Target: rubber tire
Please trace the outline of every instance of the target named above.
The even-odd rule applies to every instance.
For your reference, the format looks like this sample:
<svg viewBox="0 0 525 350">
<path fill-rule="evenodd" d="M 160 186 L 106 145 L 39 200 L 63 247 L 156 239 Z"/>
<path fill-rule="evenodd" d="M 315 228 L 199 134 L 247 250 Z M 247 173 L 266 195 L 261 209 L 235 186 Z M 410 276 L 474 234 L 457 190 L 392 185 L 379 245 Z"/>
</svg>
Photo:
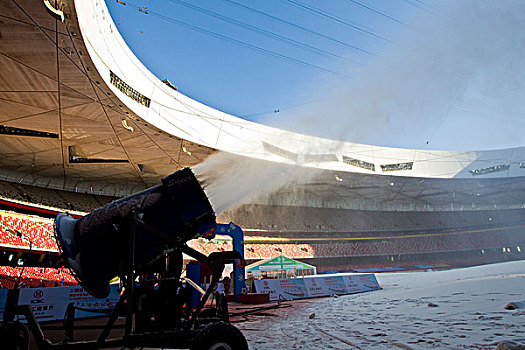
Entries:
<svg viewBox="0 0 525 350">
<path fill-rule="evenodd" d="M 208 318 L 213 318 L 217 319 L 218 317 L 216 308 L 208 308 L 203 310 L 202 310 L 199 315 L 198 318 L 200 321 L 204 320 Z"/>
<path fill-rule="evenodd" d="M 200 329 L 193 346 L 190 350 L 248 350 L 248 345 L 244 336 L 240 331 L 240 330 L 230 324 L 220 322 L 212 323 L 205 326 Z"/>
<path fill-rule="evenodd" d="M 17 322 L 11 322 L 13 323 L 4 324 L 0 326 L 1 348 L 8 350 L 27 350 L 29 347 L 29 339 L 30 335 L 27 326 L 21 323 Z"/>
</svg>

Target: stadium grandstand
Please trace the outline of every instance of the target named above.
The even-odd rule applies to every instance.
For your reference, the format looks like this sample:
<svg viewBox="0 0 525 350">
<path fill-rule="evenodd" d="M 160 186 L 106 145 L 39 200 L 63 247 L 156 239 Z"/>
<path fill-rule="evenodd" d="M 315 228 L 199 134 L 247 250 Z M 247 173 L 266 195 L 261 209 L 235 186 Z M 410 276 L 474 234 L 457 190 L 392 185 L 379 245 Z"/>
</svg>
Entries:
<svg viewBox="0 0 525 350">
<path fill-rule="evenodd" d="M 30 215 L 9 211 L 0 210 L 0 258 L 4 263 L 0 268 L 0 284 L 2 288 L 12 288 L 16 285 L 31 287 L 44 286 L 75 285 L 76 281 L 68 269 L 47 267 L 38 267 L 24 266 L 28 253 L 35 258 L 32 260 L 43 261 L 46 257 L 53 256 L 48 263 L 58 258 L 58 248 L 55 238 L 53 220 L 34 215 Z"/>
<path fill-rule="evenodd" d="M 0 56 L 0 263 L 0 279 L 3 287 L 67 284 L 76 283 L 69 270 L 57 268 L 60 264 L 52 219 L 61 211 L 80 216 L 113 200 L 158 184 L 160 179 L 180 168 L 199 165 L 211 155 L 225 153 L 237 159 L 249 159 L 261 166 L 300 167 L 305 176 L 299 181 L 294 180 L 277 190 L 220 213 L 218 222 L 235 222 L 245 230 L 245 256 L 249 262 L 282 255 L 312 263 L 320 271 L 355 271 L 462 266 L 525 258 L 525 147 L 482 151 L 439 151 L 390 148 L 324 139 L 269 127 L 237 118 L 190 99 L 158 79 L 135 57 L 118 32 L 103 0 L 61 0 L 52 5 L 47 1 L 8 0 L 0 2 L 1 27 Z M 220 237 L 210 242 L 200 239 L 189 242 L 191 246 L 205 253 L 231 249 L 231 242 Z M 215 170 L 218 175 L 229 165 L 224 164 Z"/>
</svg>

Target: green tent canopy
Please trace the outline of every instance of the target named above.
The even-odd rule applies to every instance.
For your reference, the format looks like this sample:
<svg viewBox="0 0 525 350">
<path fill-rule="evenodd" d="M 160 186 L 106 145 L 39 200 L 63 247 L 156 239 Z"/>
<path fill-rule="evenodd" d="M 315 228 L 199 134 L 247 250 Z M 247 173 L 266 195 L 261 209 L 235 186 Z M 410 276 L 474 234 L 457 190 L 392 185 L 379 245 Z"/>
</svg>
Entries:
<svg viewBox="0 0 525 350">
<path fill-rule="evenodd" d="M 311 275 L 316 275 L 316 267 L 284 256 L 278 256 L 278 257 L 262 260 L 247 266 L 246 269 L 247 278 L 282 278 L 297 277 Z"/>
</svg>

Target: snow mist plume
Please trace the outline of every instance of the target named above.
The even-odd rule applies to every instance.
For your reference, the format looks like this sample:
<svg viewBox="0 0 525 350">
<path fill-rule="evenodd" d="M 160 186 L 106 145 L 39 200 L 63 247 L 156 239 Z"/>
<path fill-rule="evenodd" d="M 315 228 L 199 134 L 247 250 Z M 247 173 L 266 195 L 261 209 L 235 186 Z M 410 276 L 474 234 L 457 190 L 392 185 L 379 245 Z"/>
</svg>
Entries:
<svg viewBox="0 0 525 350">
<path fill-rule="evenodd" d="M 202 184 L 217 215 L 226 210 L 248 202 L 264 195 L 268 195 L 291 183 L 306 181 L 317 173 L 315 169 L 257 160 L 227 153 L 216 153 L 192 168 L 196 176 Z"/>
<path fill-rule="evenodd" d="M 351 73 L 353 79 L 343 84 L 339 81 L 330 81 L 322 88 L 318 86 L 312 93 L 318 102 L 293 111 L 280 113 L 279 127 L 318 136 L 354 142 L 388 146 L 413 148 L 477 150 L 523 146 L 525 125 L 523 115 L 523 96 L 525 92 L 525 41 L 522 36 L 525 31 L 525 2 L 521 0 L 496 1 L 480 0 L 452 0 L 431 4 L 437 8 L 430 13 L 419 11 L 419 16 L 393 36 L 395 43 L 378 53 L 379 57 L 365 67 Z"/>
<path fill-rule="evenodd" d="M 396 44 L 390 45 L 365 67 L 351 73 L 354 78 L 350 82 L 331 81 L 323 84 L 316 82 L 317 89 L 309 89 L 319 102 L 279 114 L 278 126 L 297 132 L 346 141 L 395 147 L 470 150 L 524 146 L 525 119 L 522 115 L 523 95 L 525 91 L 525 41 L 522 37 L 525 30 L 525 1 L 452 0 L 440 2 L 433 12 L 422 12 L 398 33 L 392 35 Z M 208 182 L 207 192 L 217 213 L 253 199 L 262 193 L 269 193 L 306 174 L 296 168 L 219 153 L 194 168 L 199 178 Z"/>
</svg>

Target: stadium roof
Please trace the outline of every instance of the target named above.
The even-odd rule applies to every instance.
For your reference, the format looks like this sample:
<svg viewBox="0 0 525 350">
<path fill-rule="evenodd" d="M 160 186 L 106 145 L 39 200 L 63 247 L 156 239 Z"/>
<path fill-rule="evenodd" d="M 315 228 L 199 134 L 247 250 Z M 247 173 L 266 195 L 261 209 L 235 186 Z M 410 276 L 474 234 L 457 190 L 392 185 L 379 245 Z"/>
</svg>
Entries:
<svg viewBox="0 0 525 350">
<path fill-rule="evenodd" d="M 44 1 L 3 1 L 0 5 L 1 24 L 0 59 L 0 138 L 1 142 L 0 155 L 1 176 L 6 180 L 48 187 L 83 190 L 119 195 L 157 184 L 159 178 L 179 168 L 196 164 L 213 151 L 164 132 L 136 116 L 114 93 L 105 83 L 92 62 L 79 26 L 73 1 L 60 1 L 65 18 L 64 22 L 46 8 Z"/>
<path fill-rule="evenodd" d="M 369 207 L 382 207 L 383 203 L 422 206 L 430 205 L 443 207 L 468 205 L 486 207 L 495 205 L 512 206 L 523 205 L 525 165 L 525 147 L 477 152 L 413 150 L 365 145 L 319 138 L 264 126 L 226 114 L 188 98 L 151 74 L 128 48 L 115 26 L 103 0 L 57 1 L 58 7 L 51 6 L 48 1 L 8 0 L 0 3 L 0 143 L 0 179 L 47 187 L 113 195 L 124 195 L 158 183 L 160 178 L 182 167 L 199 164 L 212 153 L 223 151 L 260 160 L 313 168 L 322 170 L 314 183 L 300 184 L 311 198 L 319 196 L 336 203 L 360 202 Z"/>
</svg>

